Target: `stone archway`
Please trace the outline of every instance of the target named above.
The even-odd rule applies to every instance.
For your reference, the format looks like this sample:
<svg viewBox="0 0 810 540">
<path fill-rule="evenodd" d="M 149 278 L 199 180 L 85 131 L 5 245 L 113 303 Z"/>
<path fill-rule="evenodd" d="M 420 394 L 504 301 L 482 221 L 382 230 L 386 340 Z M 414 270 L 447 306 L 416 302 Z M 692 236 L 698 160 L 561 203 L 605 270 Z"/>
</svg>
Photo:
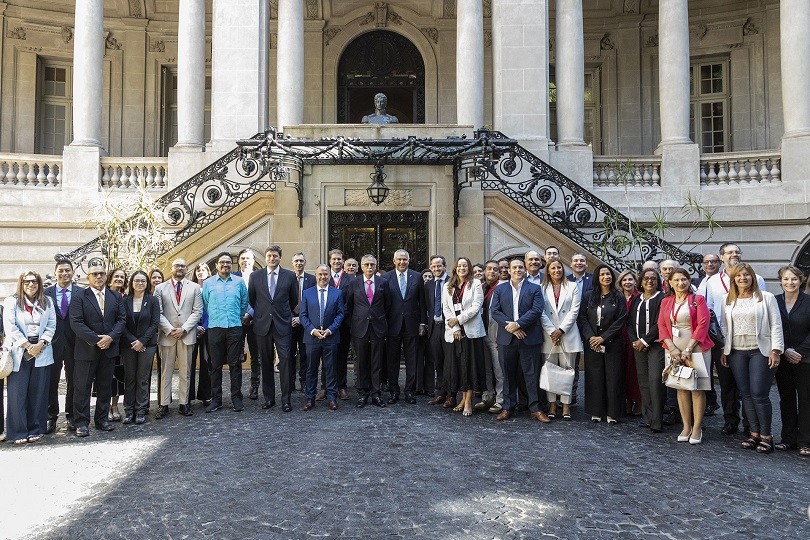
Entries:
<svg viewBox="0 0 810 540">
<path fill-rule="evenodd" d="M 388 113 L 397 116 L 401 123 L 425 123 L 425 64 L 419 51 L 414 44 L 403 35 L 387 30 L 374 30 L 360 35 L 350 42 L 343 52 L 338 63 L 337 100 L 336 106 L 338 123 L 360 123 L 363 116 L 373 112 L 373 96 L 380 91 L 388 96 Z"/>
</svg>

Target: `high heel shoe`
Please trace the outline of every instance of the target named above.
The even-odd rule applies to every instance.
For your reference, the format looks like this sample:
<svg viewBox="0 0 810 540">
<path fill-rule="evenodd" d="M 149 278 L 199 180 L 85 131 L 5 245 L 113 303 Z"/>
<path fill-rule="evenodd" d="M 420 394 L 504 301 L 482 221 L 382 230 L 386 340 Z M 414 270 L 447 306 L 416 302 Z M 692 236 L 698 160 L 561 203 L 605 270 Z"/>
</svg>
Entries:
<svg viewBox="0 0 810 540">
<path fill-rule="evenodd" d="M 688 441 L 691 445 L 695 445 L 703 443 L 702 442 L 702 435 L 703 433 L 702 429 L 701 429 L 699 438 L 692 438 L 690 434 Z"/>
<path fill-rule="evenodd" d="M 601 421 L 601 417 L 593 416 L 591 418 L 591 422 L 596 423 L 600 423 Z"/>
<path fill-rule="evenodd" d="M 690 439 L 690 434 L 682 435 L 684 434 L 679 434 L 677 438 L 677 442 L 688 442 Z"/>
</svg>

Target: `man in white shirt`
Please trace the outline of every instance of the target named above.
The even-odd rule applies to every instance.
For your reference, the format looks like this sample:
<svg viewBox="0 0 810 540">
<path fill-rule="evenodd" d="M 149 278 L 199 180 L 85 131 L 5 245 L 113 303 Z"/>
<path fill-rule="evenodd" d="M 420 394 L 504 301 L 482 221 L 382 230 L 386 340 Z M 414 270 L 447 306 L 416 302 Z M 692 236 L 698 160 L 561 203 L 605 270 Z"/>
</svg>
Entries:
<svg viewBox="0 0 810 540">
<path fill-rule="evenodd" d="M 543 260 L 537 251 L 532 250 L 525 253 L 524 260 L 526 271 L 526 279 L 535 285 L 542 286 L 543 274 L 541 271 L 544 265 Z"/>
</svg>

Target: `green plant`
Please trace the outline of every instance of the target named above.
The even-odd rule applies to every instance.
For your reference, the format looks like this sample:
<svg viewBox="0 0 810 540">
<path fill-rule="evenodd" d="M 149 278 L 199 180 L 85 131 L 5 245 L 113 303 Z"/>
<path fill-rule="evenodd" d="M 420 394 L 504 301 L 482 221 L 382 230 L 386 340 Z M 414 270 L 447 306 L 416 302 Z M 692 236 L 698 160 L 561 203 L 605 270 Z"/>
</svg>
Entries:
<svg viewBox="0 0 810 540">
<path fill-rule="evenodd" d="M 693 196 L 690 190 L 687 194 L 685 203 L 680 208 L 679 224 L 684 224 L 689 228 L 685 239 L 675 246 L 682 250 L 687 244 L 690 251 L 702 245 L 714 235 L 715 229 L 722 227 L 714 218 L 715 209 L 702 203 L 698 196 Z M 650 229 L 657 235 L 663 237 L 672 226 L 667 209 L 661 207 L 653 212 L 653 223 Z M 699 231 L 705 231 L 705 237 L 698 241 L 691 240 Z"/>
</svg>

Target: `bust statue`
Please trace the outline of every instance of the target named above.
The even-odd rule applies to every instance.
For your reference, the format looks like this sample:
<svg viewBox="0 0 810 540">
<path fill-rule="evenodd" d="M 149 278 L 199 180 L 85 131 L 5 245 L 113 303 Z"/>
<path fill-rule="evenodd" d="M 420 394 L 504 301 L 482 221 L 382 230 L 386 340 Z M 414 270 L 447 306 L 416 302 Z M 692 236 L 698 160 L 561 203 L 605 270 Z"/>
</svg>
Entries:
<svg viewBox="0 0 810 540">
<path fill-rule="evenodd" d="M 375 109 L 375 113 L 370 115 L 363 116 L 362 123 L 377 124 L 385 124 L 398 123 L 397 117 L 386 113 L 387 99 L 384 93 L 379 93 L 374 96 Z"/>
</svg>

